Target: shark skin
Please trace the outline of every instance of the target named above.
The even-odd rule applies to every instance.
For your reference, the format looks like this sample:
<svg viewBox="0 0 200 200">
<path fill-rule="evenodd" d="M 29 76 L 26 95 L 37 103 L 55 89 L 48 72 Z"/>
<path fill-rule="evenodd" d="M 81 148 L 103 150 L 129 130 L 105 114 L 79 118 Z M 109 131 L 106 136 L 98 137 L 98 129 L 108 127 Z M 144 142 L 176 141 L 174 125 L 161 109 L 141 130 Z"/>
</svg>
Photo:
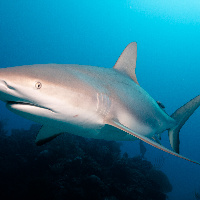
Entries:
<svg viewBox="0 0 200 200">
<path fill-rule="evenodd" d="M 40 145 L 45 143 L 56 137 L 62 133 L 67 132 L 85 137 L 100 139 L 120 141 L 131 141 L 139 139 L 155 147 L 173 155 L 195 163 L 200 164 L 179 154 L 179 132 L 181 128 L 190 116 L 200 105 L 200 95 L 193 99 L 183 106 L 170 116 L 164 111 L 161 102 L 157 103 L 144 89 L 139 86 L 135 73 L 137 53 L 137 44 L 133 42 L 126 47 L 113 68 L 105 68 L 93 66 L 65 64 L 43 64 L 29 65 L 5 68 L 0 69 L 0 100 L 5 102 L 8 109 L 16 114 L 40 124 L 43 125 L 36 138 L 36 144 Z M 159 141 L 160 134 L 166 130 L 169 130 L 169 139 L 173 150 L 170 150 L 161 145 Z"/>
</svg>

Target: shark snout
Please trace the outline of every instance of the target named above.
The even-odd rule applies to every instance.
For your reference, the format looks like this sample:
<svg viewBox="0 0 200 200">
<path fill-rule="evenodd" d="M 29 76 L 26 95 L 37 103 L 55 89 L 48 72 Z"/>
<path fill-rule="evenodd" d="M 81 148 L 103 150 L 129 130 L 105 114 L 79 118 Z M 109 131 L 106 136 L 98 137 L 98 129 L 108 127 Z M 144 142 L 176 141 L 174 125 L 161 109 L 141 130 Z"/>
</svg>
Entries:
<svg viewBox="0 0 200 200">
<path fill-rule="evenodd" d="M 10 90 L 8 89 L 13 90 L 15 90 L 15 88 L 9 84 L 8 85 L 7 81 L 3 80 L 0 79 L 0 91 L 5 90 Z"/>
<path fill-rule="evenodd" d="M 15 101 L 15 95 L 16 91 L 15 93 L 15 88 L 9 84 L 8 85 L 7 81 L 0 79 L 0 100 L 5 101 L 3 102 L 12 101 L 14 99 Z"/>
<path fill-rule="evenodd" d="M 12 87 L 4 80 L 1 80 L 0 78 L 0 100 L 2 96 L 2 95 L 6 93 L 9 93 L 9 90 L 14 88 Z"/>
<path fill-rule="evenodd" d="M 7 89 L 8 85 L 6 81 L 0 79 L 0 90 L 3 89 Z"/>
</svg>

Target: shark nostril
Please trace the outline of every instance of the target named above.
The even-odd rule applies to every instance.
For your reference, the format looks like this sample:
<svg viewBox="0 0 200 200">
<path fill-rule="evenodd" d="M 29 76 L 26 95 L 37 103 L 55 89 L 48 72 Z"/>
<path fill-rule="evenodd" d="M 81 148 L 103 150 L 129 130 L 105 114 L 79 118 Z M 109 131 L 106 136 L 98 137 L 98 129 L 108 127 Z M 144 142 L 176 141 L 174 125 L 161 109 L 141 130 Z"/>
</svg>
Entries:
<svg viewBox="0 0 200 200">
<path fill-rule="evenodd" d="M 7 85 L 8 88 L 12 90 L 15 90 L 15 88 L 9 85 Z"/>
<path fill-rule="evenodd" d="M 14 90 L 15 88 L 9 85 L 6 81 L 2 80 L 1 83 L 2 81 L 4 85 L 9 89 Z"/>
<path fill-rule="evenodd" d="M 2 80 L 0 80 L 0 85 L 7 88 L 7 84 L 6 81 Z"/>
</svg>

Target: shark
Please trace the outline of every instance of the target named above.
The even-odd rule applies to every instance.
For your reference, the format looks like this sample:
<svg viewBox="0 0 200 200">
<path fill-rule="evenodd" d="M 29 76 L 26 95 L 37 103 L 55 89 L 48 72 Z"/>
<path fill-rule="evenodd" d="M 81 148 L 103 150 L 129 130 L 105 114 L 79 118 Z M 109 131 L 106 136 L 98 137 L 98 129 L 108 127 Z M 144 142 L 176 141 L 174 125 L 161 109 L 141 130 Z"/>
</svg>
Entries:
<svg viewBox="0 0 200 200">
<path fill-rule="evenodd" d="M 163 104 L 155 100 L 139 85 L 136 75 L 137 43 L 132 41 L 124 50 L 115 64 L 113 68 L 106 68 L 93 66 L 72 64 L 40 64 L 28 65 L 4 68 L 0 68 L 0 100 L 6 103 L 7 108 L 16 114 L 33 121 L 42 125 L 42 126 L 36 137 L 36 144 L 41 145 L 49 141 L 63 133 L 70 133 L 85 137 L 99 139 L 121 141 L 132 141 L 139 139 L 153 146 L 170 154 L 197 164 L 200 164 L 199 162 L 190 159 L 179 154 L 179 134 L 180 130 L 184 124 L 193 113 L 200 105 L 200 94 L 178 109 L 171 116 L 165 112 Z M 171 146 L 171 150 L 161 145 L 160 138 L 161 134 L 167 130 L 168 131 L 169 139 Z"/>
</svg>

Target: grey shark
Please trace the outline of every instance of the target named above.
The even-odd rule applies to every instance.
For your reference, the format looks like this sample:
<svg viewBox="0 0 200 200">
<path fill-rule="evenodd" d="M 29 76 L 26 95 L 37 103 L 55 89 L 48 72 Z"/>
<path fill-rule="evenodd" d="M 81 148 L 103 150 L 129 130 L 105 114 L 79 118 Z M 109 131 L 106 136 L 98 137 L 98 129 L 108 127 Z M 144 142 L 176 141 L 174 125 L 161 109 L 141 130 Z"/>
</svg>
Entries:
<svg viewBox="0 0 200 200">
<path fill-rule="evenodd" d="M 9 110 L 23 117 L 43 125 L 36 138 L 36 143 L 39 145 L 49 141 L 62 133 L 67 132 L 86 137 L 100 139 L 120 141 L 131 141 L 139 139 L 155 147 L 173 155 L 198 164 L 200 164 L 179 154 L 179 132 L 181 128 L 190 116 L 200 105 L 200 95 L 190 101 L 176 111 L 170 116 L 164 111 L 163 106 L 160 102 L 156 102 L 138 83 L 135 72 L 137 52 L 137 45 L 134 41 L 126 47 L 113 68 L 105 68 L 92 66 L 60 64 L 39 64 L 27 66 L 20 66 L 0 69 L 0 100 L 5 102 Z M 169 130 L 169 138 L 172 149 L 171 151 L 160 144 L 160 134 L 166 130 Z"/>
</svg>

